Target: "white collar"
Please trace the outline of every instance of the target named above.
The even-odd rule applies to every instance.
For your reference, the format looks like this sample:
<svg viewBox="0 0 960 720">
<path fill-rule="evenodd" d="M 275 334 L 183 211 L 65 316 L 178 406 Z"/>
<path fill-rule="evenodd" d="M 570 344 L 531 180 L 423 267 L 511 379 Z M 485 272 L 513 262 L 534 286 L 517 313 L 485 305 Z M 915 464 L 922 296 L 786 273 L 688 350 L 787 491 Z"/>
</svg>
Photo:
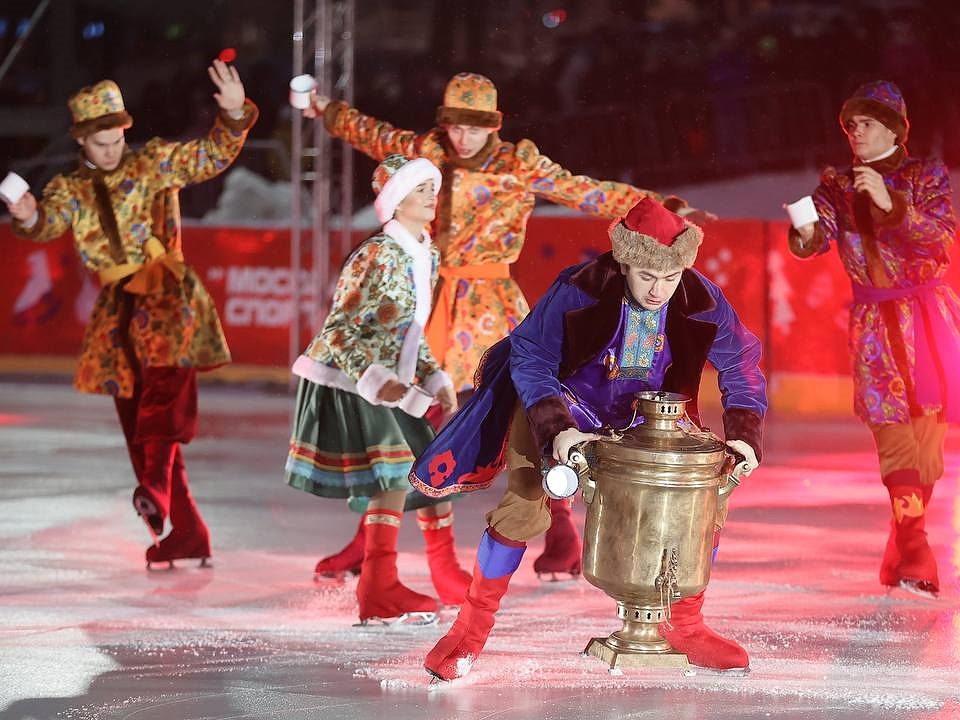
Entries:
<svg viewBox="0 0 960 720">
<path fill-rule="evenodd" d="M 886 158 L 892 155 L 896 151 L 898 146 L 895 144 L 885 152 L 871 159 L 867 160 L 861 158 L 861 161 L 865 163 L 872 163 Z"/>
<path fill-rule="evenodd" d="M 421 232 L 421 237 L 418 241 L 400 222 L 395 219 L 390 219 L 383 227 L 383 232 L 398 242 L 408 254 L 415 258 L 421 258 L 425 255 L 429 255 L 430 249 L 430 236 L 425 230 Z"/>
</svg>

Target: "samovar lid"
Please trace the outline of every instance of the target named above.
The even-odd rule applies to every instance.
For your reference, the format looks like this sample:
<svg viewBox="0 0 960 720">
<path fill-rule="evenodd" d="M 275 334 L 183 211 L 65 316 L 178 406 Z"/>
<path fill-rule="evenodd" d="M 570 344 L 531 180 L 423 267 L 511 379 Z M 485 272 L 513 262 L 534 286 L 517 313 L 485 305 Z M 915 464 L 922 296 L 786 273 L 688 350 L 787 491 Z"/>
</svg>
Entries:
<svg viewBox="0 0 960 720">
<path fill-rule="evenodd" d="M 690 398 L 682 394 L 658 391 L 636 392 L 637 413 L 645 418 L 642 424 L 617 434 L 616 439 L 604 439 L 597 443 L 596 451 L 599 457 L 608 456 L 632 457 L 636 459 L 650 460 L 651 452 L 656 456 L 681 454 L 685 457 L 681 462 L 697 464 L 717 462 L 717 453 L 725 452 L 725 446 L 720 439 L 708 431 L 702 431 L 687 419 L 685 407 Z"/>
</svg>

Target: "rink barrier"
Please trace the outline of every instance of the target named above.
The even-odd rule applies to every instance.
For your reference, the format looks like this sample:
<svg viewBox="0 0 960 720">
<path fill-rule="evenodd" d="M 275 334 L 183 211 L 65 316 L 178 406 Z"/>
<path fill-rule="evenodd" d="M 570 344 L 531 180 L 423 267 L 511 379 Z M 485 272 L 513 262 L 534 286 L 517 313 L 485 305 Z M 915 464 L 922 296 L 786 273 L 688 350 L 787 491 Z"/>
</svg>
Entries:
<svg viewBox="0 0 960 720">
<path fill-rule="evenodd" d="M 721 287 L 747 326 L 761 339 L 764 349 L 764 367 L 770 385 L 771 407 L 779 411 L 806 414 L 851 412 L 852 396 L 847 341 L 847 319 L 851 288 L 835 251 L 804 262 L 791 257 L 786 247 L 787 223 L 747 219 L 723 219 L 707 224 L 696 267 Z M 289 382 L 288 325 L 292 314 L 289 228 L 186 226 L 182 235 L 187 262 L 195 268 L 217 305 L 235 363 L 203 376 L 222 382 Z M 96 279 L 81 266 L 69 235 L 49 243 L 37 244 L 14 237 L 8 224 L 0 224 L 0 242 L 9 255 L 0 272 L 0 374 L 72 375 L 85 324 L 97 292 Z M 608 249 L 607 220 L 585 216 L 535 216 L 530 219 L 526 246 L 511 272 L 532 304 L 541 296 L 561 269 L 596 256 Z M 299 278 L 302 296 L 301 318 L 304 328 L 313 328 L 320 319 L 312 316 L 312 284 L 309 271 Z M 705 404 L 716 404 L 715 383 L 705 378 L 702 388 Z M 956 288 L 960 283 L 960 264 L 954 262 L 946 280 Z M 355 243 L 369 235 L 371 231 L 355 231 Z M 343 258 L 331 256 L 330 267 L 338 268 Z M 306 330 L 300 346 L 308 344 L 312 331 Z"/>
</svg>

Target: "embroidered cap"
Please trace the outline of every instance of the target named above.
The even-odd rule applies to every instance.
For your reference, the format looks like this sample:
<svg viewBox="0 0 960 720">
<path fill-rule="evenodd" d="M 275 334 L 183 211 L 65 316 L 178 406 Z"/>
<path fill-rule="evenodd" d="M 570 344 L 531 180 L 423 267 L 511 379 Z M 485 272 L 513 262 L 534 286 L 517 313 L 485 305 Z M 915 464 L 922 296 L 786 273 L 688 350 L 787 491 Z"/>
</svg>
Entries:
<svg viewBox="0 0 960 720">
<path fill-rule="evenodd" d="M 377 196 L 374 204 L 378 219 L 381 223 L 385 223 L 391 219 L 401 201 L 420 184 L 428 180 L 433 180 L 433 190 L 435 197 L 439 192 L 442 179 L 439 169 L 431 162 L 425 158 L 418 158 L 410 160 L 399 154 L 394 154 L 385 158 L 374 170 L 372 181 L 372 187 Z"/>
<path fill-rule="evenodd" d="M 688 268 L 692 266 L 703 238 L 702 230 L 667 209 L 648 196 L 641 200 L 624 217 L 614 221 L 609 229 L 614 259 L 618 262 L 662 272 L 679 267 Z"/>
<path fill-rule="evenodd" d="M 899 88 L 894 83 L 887 81 L 876 81 L 861 85 L 844 103 L 840 111 L 839 120 L 842 128 L 846 129 L 847 123 L 853 115 L 866 115 L 876 119 L 896 135 L 896 142 L 901 145 L 906 142 L 909 130 L 906 105 Z"/>
<path fill-rule="evenodd" d="M 502 113 L 497 110 L 497 91 L 495 85 L 485 76 L 473 73 L 459 73 L 450 80 L 446 87 L 442 106 L 437 109 L 436 121 L 437 125 L 466 125 L 494 129 L 500 129 L 502 122 Z"/>
<path fill-rule="evenodd" d="M 120 90 L 113 80 L 103 80 L 94 85 L 83 88 L 68 99 L 67 104 L 72 116 L 73 124 L 70 129 L 71 136 L 81 138 L 101 130 L 117 127 L 127 129 L 133 125 L 132 117 L 126 112 Z"/>
</svg>

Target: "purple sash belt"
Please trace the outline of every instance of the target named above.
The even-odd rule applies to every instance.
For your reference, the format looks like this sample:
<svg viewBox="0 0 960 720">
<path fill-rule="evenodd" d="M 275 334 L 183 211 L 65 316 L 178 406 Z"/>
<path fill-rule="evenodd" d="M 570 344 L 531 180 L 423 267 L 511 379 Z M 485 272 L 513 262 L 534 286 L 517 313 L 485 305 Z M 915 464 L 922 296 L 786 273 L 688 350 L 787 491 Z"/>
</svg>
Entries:
<svg viewBox="0 0 960 720">
<path fill-rule="evenodd" d="M 952 377 L 960 367 L 960 340 L 953 331 L 937 306 L 937 288 L 947 284 L 941 279 L 934 279 L 922 285 L 905 288 L 881 288 L 866 286 L 853 282 L 853 304 L 871 304 L 900 299 L 910 299 L 912 306 L 914 329 L 915 357 L 914 382 L 918 403 L 922 405 L 941 405 L 947 422 L 960 422 L 960 384 Z M 944 374 L 942 378 L 937 366 L 937 358 Z"/>
</svg>

